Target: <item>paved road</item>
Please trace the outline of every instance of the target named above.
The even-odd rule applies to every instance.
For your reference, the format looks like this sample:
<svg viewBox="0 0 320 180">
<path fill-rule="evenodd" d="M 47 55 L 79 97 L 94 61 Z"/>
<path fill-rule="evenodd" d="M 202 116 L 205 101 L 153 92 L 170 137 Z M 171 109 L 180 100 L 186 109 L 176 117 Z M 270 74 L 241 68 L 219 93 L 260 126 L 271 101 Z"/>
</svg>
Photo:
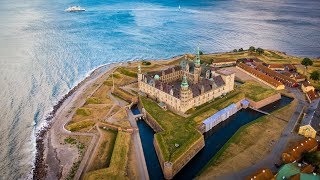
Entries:
<svg viewBox="0 0 320 180">
<path fill-rule="evenodd" d="M 243 179 L 259 170 L 259 169 L 268 168 L 272 170 L 273 171 L 277 171 L 278 169 L 273 165 L 276 163 L 280 163 L 281 153 L 285 150 L 286 146 L 290 140 L 298 138 L 301 138 L 297 134 L 291 133 L 294 128 L 300 114 L 303 108 L 307 103 L 304 97 L 304 94 L 297 89 L 298 88 L 294 89 L 290 88 L 289 90 L 293 93 L 294 93 L 298 101 L 298 104 L 294 113 L 289 121 L 280 138 L 276 144 L 275 145 L 272 151 L 262 160 L 256 164 L 247 168 L 244 169 L 238 172 L 219 177 L 219 179 L 225 179 L 227 180 L 232 179 L 236 180 L 239 179 Z"/>
</svg>

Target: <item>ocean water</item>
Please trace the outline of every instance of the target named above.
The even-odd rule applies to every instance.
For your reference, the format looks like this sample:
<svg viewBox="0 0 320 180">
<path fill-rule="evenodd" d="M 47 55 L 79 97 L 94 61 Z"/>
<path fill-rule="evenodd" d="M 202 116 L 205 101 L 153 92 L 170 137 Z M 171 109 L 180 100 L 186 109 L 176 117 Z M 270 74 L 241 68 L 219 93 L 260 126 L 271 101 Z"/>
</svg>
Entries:
<svg viewBox="0 0 320 180">
<path fill-rule="evenodd" d="M 171 1 L 159 0 L 132 0 L 110 1 L 94 0 L 89 1 L 79 0 L 64 1 L 60 0 L 32 0 L 28 1 L 18 0 L 0 1 L 0 149 L 0 179 L 10 179 L 27 178 L 32 169 L 35 153 L 35 134 L 45 123 L 44 119 L 58 100 L 87 75 L 89 71 L 100 65 L 115 62 L 142 59 L 162 59 L 185 53 L 193 53 L 198 45 L 205 52 L 217 52 L 230 51 L 235 48 L 247 48 L 251 45 L 283 51 L 294 55 L 319 57 L 320 53 L 320 1 L 316 0 L 305 1 L 295 0 L 270 0 L 261 2 L 257 0 L 175 0 Z M 67 13 L 63 11 L 70 5 L 79 5 L 87 9 L 85 13 Z M 177 9 L 180 4 L 181 10 Z"/>
</svg>

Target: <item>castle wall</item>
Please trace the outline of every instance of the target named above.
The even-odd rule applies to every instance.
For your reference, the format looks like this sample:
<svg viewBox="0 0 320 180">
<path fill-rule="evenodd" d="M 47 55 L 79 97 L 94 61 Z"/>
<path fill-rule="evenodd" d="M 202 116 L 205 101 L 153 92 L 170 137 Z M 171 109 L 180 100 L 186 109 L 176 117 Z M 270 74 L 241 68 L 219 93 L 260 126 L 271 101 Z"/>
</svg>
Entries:
<svg viewBox="0 0 320 180">
<path fill-rule="evenodd" d="M 186 153 L 183 154 L 177 159 L 173 162 L 166 162 L 163 157 L 162 155 L 158 144 L 156 138 L 154 138 L 154 141 L 153 141 L 156 153 L 158 157 L 164 176 L 165 179 L 171 179 L 189 162 L 205 145 L 204 137 L 202 136 L 196 141 L 195 141 L 189 149 L 184 152 Z"/>
<path fill-rule="evenodd" d="M 158 101 L 165 102 L 168 107 L 168 108 L 173 110 L 180 111 L 180 106 L 181 100 L 171 95 L 156 88 L 148 84 L 141 81 L 139 81 L 139 87 L 140 91 L 141 91 L 145 93 L 150 96 L 154 99 Z"/>
<path fill-rule="evenodd" d="M 273 95 L 262 100 L 257 102 L 253 101 L 254 100 L 246 99 L 250 102 L 250 106 L 251 106 L 256 109 L 258 109 L 269 104 L 274 102 L 280 99 L 281 99 L 281 95 L 282 94 L 278 93 L 274 95 Z"/>
</svg>

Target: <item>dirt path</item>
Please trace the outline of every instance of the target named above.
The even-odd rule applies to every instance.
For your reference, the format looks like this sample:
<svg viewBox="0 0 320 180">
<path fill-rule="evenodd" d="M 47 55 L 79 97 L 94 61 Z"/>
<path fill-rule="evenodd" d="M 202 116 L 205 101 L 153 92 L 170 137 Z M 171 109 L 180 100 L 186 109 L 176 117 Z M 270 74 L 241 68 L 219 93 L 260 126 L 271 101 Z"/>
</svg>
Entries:
<svg viewBox="0 0 320 180">
<path fill-rule="evenodd" d="M 74 179 L 80 179 L 83 169 L 86 165 L 91 153 L 95 146 L 97 140 L 97 136 L 92 133 L 73 133 L 69 131 L 64 128 L 65 124 L 69 122 L 74 114 L 76 109 L 75 107 L 81 107 L 85 103 L 86 99 L 92 95 L 101 85 L 103 81 L 103 77 L 110 75 L 110 69 L 114 68 L 118 64 L 114 64 L 109 66 L 109 68 L 104 71 L 100 71 L 94 76 L 90 78 L 74 92 L 71 96 L 66 99 L 56 113 L 55 117 L 52 119 L 53 123 L 47 134 L 45 142 L 46 146 L 45 155 L 46 163 L 48 166 L 48 170 L 47 179 L 51 179 L 51 177 L 64 178 L 68 173 L 68 171 L 71 167 L 75 159 L 77 159 L 78 154 L 74 152 L 78 150 L 70 148 L 66 148 L 64 145 L 60 144 L 60 140 L 61 136 L 70 135 L 91 137 L 91 141 L 87 149 L 76 174 Z M 88 94 L 85 92 L 96 83 L 99 81 L 100 85 L 98 86 Z M 59 164 L 60 166 L 56 165 Z"/>
</svg>

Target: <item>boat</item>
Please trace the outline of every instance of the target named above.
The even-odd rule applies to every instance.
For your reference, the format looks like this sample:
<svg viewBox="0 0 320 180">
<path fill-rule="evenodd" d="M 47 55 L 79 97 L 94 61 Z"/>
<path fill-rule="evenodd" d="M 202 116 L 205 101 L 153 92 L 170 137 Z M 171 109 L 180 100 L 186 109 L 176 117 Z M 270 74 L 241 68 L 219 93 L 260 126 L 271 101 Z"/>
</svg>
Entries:
<svg viewBox="0 0 320 180">
<path fill-rule="evenodd" d="M 80 7 L 81 6 L 72 6 L 64 10 L 67 12 L 72 12 L 85 11 L 85 9 Z"/>
</svg>

